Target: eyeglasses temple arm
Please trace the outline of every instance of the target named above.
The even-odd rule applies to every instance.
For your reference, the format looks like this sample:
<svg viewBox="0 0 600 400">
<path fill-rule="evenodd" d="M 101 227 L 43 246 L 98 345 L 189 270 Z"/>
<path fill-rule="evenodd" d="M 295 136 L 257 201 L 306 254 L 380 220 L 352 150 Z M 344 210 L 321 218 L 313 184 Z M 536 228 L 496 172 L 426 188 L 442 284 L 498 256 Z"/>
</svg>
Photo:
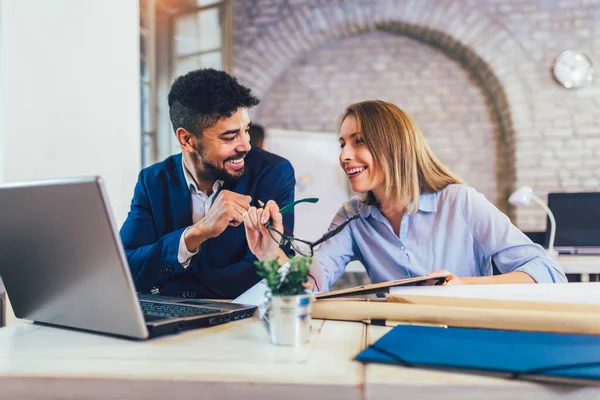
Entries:
<svg viewBox="0 0 600 400">
<path fill-rule="evenodd" d="M 301 199 L 293 202 L 287 205 L 280 209 L 280 212 L 282 215 L 287 213 L 291 211 L 295 205 L 305 202 L 312 203 L 316 203 L 320 200 L 317 198 L 304 198 L 306 199 Z M 261 207 L 265 207 L 263 202 L 259 200 L 258 202 Z M 270 217 L 267 223 L 271 224 L 271 219 Z"/>
<path fill-rule="evenodd" d="M 301 199 L 293 202 L 287 205 L 280 209 L 280 214 L 284 214 L 290 211 L 296 205 L 300 203 L 306 202 L 311 203 L 316 203 L 320 200 L 317 198 L 304 198 L 306 199 Z"/>
<path fill-rule="evenodd" d="M 355 214 L 355 215 L 348 219 L 338 226 L 332 230 L 328 232 L 319 239 L 311 244 L 313 247 L 318 245 L 329 239 L 337 234 L 344 229 L 347 224 L 358 217 L 359 215 L 360 214 Z"/>
</svg>

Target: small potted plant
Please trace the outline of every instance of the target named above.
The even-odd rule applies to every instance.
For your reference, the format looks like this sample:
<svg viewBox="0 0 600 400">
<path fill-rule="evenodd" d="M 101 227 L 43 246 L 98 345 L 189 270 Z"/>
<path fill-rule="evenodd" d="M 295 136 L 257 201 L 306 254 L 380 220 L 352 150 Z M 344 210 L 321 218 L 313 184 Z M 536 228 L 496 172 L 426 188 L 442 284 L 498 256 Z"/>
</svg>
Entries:
<svg viewBox="0 0 600 400">
<path fill-rule="evenodd" d="M 269 330 L 271 342 L 278 345 L 298 346 L 308 342 L 310 335 L 312 303 L 312 292 L 306 290 L 305 286 L 312 261 L 311 257 L 297 256 L 290 260 L 288 269 L 280 267 L 277 259 L 266 262 L 260 260 L 255 263 L 258 275 L 264 279 L 271 292 L 267 294 L 267 313 L 266 320 Z"/>
</svg>

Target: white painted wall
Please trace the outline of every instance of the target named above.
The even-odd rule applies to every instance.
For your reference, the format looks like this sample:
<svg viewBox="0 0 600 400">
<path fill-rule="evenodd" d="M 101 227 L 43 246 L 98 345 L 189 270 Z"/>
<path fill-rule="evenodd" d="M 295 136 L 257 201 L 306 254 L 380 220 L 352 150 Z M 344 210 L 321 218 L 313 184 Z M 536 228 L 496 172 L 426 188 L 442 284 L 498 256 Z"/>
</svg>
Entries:
<svg viewBox="0 0 600 400">
<path fill-rule="evenodd" d="M 0 22 L 0 73 L 2 102 L 0 126 L 0 155 L 0 173 L 3 169 L 5 182 L 26 181 L 78 176 L 100 175 L 105 179 L 117 222 L 120 226 L 126 216 L 141 163 L 139 56 L 139 0 L 0 0 L 1 13 Z"/>
</svg>

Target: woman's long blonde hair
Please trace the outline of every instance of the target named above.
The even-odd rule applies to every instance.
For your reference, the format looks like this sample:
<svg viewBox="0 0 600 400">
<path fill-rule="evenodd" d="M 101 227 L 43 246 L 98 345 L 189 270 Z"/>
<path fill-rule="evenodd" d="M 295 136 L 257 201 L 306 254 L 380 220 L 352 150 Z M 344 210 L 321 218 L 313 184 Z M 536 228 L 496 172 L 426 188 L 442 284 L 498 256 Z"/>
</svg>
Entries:
<svg viewBox="0 0 600 400">
<path fill-rule="evenodd" d="M 351 104 L 346 110 L 341 120 L 342 123 L 350 115 L 355 117 L 366 144 L 373 158 L 376 169 L 384 173 L 385 197 L 391 200 L 388 204 L 379 205 L 384 212 L 393 209 L 399 206 L 408 208 L 413 203 L 413 209 L 408 211 L 413 214 L 417 211 L 420 194 L 440 191 L 448 185 L 463 182 L 440 162 L 427 145 L 422 134 L 410 116 L 393 104 L 378 100 L 372 100 Z M 369 192 L 365 200 L 372 204 L 375 200 L 373 193 Z"/>
</svg>

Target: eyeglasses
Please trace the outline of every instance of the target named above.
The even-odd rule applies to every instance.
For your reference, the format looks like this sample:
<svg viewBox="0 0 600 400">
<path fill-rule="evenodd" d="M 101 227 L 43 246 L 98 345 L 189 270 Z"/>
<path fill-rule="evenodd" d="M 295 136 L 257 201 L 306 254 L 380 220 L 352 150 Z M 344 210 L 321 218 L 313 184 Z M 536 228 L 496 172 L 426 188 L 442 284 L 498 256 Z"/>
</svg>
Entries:
<svg viewBox="0 0 600 400">
<path fill-rule="evenodd" d="M 271 224 L 271 219 L 265 225 L 272 239 L 280 246 L 284 246 L 289 244 L 296 253 L 305 256 L 313 256 L 315 247 L 328 240 L 342 231 L 348 223 L 360 216 L 361 214 L 357 213 L 343 222 L 342 224 L 324 234 L 321 238 L 313 242 L 294 237 L 294 236 L 283 233 L 276 229 Z M 306 198 L 291 203 L 281 209 L 279 213 L 283 214 L 289 212 L 297 204 L 305 202 L 314 203 L 318 202 L 318 198 Z"/>
</svg>

